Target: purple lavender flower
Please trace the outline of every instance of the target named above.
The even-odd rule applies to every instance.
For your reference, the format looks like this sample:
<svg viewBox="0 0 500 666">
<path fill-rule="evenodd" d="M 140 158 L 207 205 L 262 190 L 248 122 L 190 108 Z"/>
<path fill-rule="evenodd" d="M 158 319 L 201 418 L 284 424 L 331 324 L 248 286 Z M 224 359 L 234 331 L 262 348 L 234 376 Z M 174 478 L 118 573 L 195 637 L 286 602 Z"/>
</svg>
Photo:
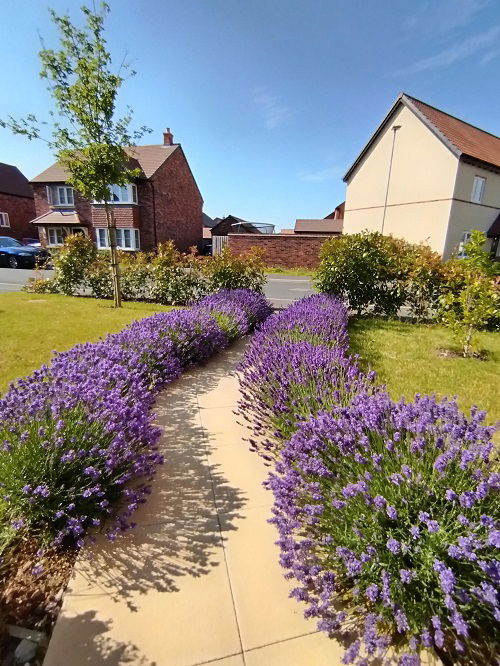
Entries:
<svg viewBox="0 0 500 666">
<path fill-rule="evenodd" d="M 400 552 L 401 548 L 401 546 L 400 542 L 393 538 L 389 538 L 387 542 L 387 548 L 395 555 L 396 555 Z"/>
<path fill-rule="evenodd" d="M 411 570 L 405 569 L 400 569 L 400 577 L 402 582 L 406 584 L 410 584 L 413 579 L 415 575 Z"/>
<path fill-rule="evenodd" d="M 395 507 L 391 506 L 388 505 L 386 509 L 387 514 L 390 519 L 393 520 L 397 520 L 398 516 L 398 513 Z"/>
</svg>

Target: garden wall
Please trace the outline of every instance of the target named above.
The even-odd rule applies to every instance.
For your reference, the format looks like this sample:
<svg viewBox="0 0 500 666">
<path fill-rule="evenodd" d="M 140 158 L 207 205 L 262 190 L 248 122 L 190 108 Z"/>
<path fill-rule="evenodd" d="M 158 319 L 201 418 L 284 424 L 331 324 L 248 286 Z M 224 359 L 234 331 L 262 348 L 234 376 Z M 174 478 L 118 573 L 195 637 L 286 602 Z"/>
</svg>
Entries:
<svg viewBox="0 0 500 666">
<path fill-rule="evenodd" d="M 264 234 L 259 235 L 253 234 L 229 234 L 229 248 L 237 255 L 247 252 L 253 246 L 265 251 L 264 260 L 269 266 L 285 268 L 316 268 L 319 264 L 319 252 L 323 243 L 332 237 L 327 235 L 296 235 Z"/>
</svg>

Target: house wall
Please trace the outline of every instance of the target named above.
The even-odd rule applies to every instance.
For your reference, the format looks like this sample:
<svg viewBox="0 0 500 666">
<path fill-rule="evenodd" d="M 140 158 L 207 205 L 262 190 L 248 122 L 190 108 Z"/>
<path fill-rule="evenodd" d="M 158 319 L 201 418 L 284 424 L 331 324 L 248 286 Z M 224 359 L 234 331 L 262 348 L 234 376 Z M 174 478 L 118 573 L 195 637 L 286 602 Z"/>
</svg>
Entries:
<svg viewBox="0 0 500 666">
<path fill-rule="evenodd" d="M 320 249 L 324 242 L 332 236 L 272 234 L 236 234 L 230 233 L 228 237 L 229 248 L 237 255 L 247 252 L 251 248 L 255 247 L 264 251 L 264 260 L 266 264 L 273 267 L 292 268 L 316 268 L 319 264 L 319 255 Z"/>
<path fill-rule="evenodd" d="M 23 238 L 37 237 L 36 231 L 30 223 L 35 216 L 35 204 L 33 198 L 16 196 L 15 195 L 0 193 L 0 212 L 8 213 L 10 226 L 8 227 L 0 227 L 0 235 L 5 235 L 13 237 L 19 240 Z"/>
<path fill-rule="evenodd" d="M 203 230 L 202 211 L 203 201 L 182 149 L 178 148 L 169 158 L 155 173 L 151 179 L 154 189 L 154 202 L 152 189 L 150 183 L 144 183 L 144 187 L 138 192 L 140 204 L 142 221 L 141 228 L 141 247 L 146 250 L 154 248 L 154 221 L 153 208 L 156 207 L 156 234 L 157 242 L 174 241 L 179 250 L 185 251 L 191 246 L 195 245 L 201 248 L 203 236 Z"/>
<path fill-rule="evenodd" d="M 424 242 L 440 253 L 444 251 L 447 229 L 458 166 L 458 160 L 444 144 L 406 106 L 400 106 L 361 163 L 348 180 L 344 218 L 344 233 L 356 233 L 365 229 L 372 231 L 381 231 L 393 138 L 392 126 L 401 125 L 396 135 L 384 228 L 384 234 L 391 234 L 415 243 Z"/>
<path fill-rule="evenodd" d="M 43 183 L 32 183 L 32 187 L 34 195 L 36 214 L 36 218 L 48 212 L 54 208 L 48 203 L 47 192 L 47 184 Z M 92 226 L 92 206 L 89 201 L 85 199 L 76 191 L 74 191 L 74 199 L 75 203 L 74 208 L 80 217 L 82 222 L 82 226 Z M 62 183 L 50 183 L 53 184 L 64 184 Z"/>
<path fill-rule="evenodd" d="M 475 229 L 487 232 L 500 212 L 500 174 L 460 161 L 456 181 L 448 231 L 445 242 L 444 257 L 448 258 L 457 248 L 465 232 Z M 486 178 L 484 193 L 481 203 L 470 202 L 475 175 Z"/>
</svg>

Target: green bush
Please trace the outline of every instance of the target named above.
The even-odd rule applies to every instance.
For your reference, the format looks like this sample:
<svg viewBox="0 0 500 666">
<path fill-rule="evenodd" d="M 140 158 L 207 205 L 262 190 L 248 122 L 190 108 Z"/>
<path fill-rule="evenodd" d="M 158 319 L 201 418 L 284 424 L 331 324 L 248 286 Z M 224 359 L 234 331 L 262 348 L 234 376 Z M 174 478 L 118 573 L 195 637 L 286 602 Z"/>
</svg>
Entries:
<svg viewBox="0 0 500 666">
<path fill-rule="evenodd" d="M 85 286 L 86 272 L 96 259 L 98 252 L 96 247 L 92 241 L 88 236 L 80 234 L 74 234 L 66 237 L 64 245 L 58 252 L 53 254 L 53 262 L 55 271 L 54 280 L 55 287 L 61 293 L 68 295 L 73 295 L 81 288 Z"/>
<path fill-rule="evenodd" d="M 265 267 L 262 251 L 256 248 L 251 248 L 247 253 L 238 256 L 233 253 L 230 248 L 225 247 L 220 254 L 214 256 L 204 263 L 204 272 L 208 280 L 208 291 L 213 292 L 222 289 L 233 289 L 246 288 L 261 292 L 265 283 Z"/>
<path fill-rule="evenodd" d="M 120 282 L 121 286 L 122 296 L 124 300 L 151 300 L 152 277 L 150 267 L 151 257 L 149 253 L 141 252 L 136 253 L 124 252 L 120 252 L 119 257 L 121 278 Z"/>
<path fill-rule="evenodd" d="M 100 299 L 113 299 L 113 286 L 110 265 L 110 260 L 108 255 L 100 252 L 91 265 L 88 266 L 85 274 L 86 284 L 90 289 L 93 297 Z"/>
<path fill-rule="evenodd" d="M 500 290 L 495 280 L 500 268 L 484 248 L 486 237 L 484 233 L 475 230 L 464 247 L 465 257 L 461 259 L 454 258 L 446 263 L 445 278 L 442 285 L 438 315 L 441 321 L 452 330 L 460 344 L 465 358 L 472 353 L 474 334 L 480 329 L 500 327 Z"/>
<path fill-rule="evenodd" d="M 321 248 L 320 263 L 315 279 L 315 283 L 319 291 L 339 295 L 348 303 L 349 308 L 356 310 L 359 315 L 370 311 L 376 314 L 394 316 L 406 300 L 405 283 L 408 271 L 408 254 L 412 246 L 402 240 L 376 232 L 365 231 L 360 233 L 340 236 L 326 241 Z"/>
</svg>

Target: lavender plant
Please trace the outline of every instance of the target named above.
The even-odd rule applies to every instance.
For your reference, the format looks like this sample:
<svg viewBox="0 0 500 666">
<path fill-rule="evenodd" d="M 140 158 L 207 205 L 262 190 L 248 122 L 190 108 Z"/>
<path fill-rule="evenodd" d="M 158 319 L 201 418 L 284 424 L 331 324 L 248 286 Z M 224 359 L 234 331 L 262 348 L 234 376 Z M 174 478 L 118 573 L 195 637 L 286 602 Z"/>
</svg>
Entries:
<svg viewBox="0 0 500 666">
<path fill-rule="evenodd" d="M 154 398 L 159 389 L 177 378 L 186 366 L 204 361 L 228 344 L 228 337 L 217 323 L 218 313 L 232 320 L 228 327 L 240 334 L 247 332 L 269 307 L 261 294 L 255 298 L 246 290 L 200 300 L 190 309 L 161 313 L 133 323 L 122 331 L 94 344 L 83 344 L 56 355 L 50 364 L 12 385 L 0 402 L 0 505 L 3 527 L 0 539 L 0 549 L 21 533 L 35 533 L 44 543 L 60 546 L 74 545 L 81 547 L 88 529 L 106 524 L 107 536 L 113 540 L 120 531 L 133 527 L 132 514 L 150 492 L 149 483 L 163 459 L 158 450 L 157 442 L 160 432 L 153 424 Z"/>
<path fill-rule="evenodd" d="M 500 638 L 498 624 L 500 620 L 499 501 L 500 474 L 496 473 L 491 438 L 494 428 L 483 426 L 484 413 L 473 410 L 469 421 L 451 400 L 439 402 L 432 396 L 417 397 L 414 403 L 393 404 L 385 393 L 374 395 L 361 394 L 348 406 L 323 413 L 303 424 L 284 446 L 269 483 L 275 496 L 274 521 L 280 533 L 281 563 L 300 584 L 291 594 L 308 604 L 307 615 L 319 618 L 319 628 L 331 634 L 365 625 L 360 641 L 354 641 L 344 656 L 344 663 L 366 664 L 384 656 L 391 643 L 395 648 L 394 664 L 419 664 L 422 649 L 434 649 L 450 663 L 492 663 Z"/>
<path fill-rule="evenodd" d="M 314 295 L 296 302 L 282 312 L 274 315 L 263 323 L 250 342 L 243 362 L 240 366 L 240 391 L 239 412 L 252 428 L 253 436 L 250 440 L 250 447 L 260 452 L 267 460 L 279 455 L 279 448 L 297 428 L 298 423 L 321 411 L 339 404 L 346 405 L 359 391 L 374 392 L 373 374 L 363 375 L 347 354 L 347 312 L 343 303 L 337 298 L 325 295 Z"/>
<path fill-rule="evenodd" d="M 500 513 L 498 462 L 491 439 L 494 428 L 483 426 L 484 414 L 473 408 L 469 420 L 459 411 L 455 402 L 417 395 L 413 403 L 393 403 L 384 389 L 375 387 L 373 375 L 364 377 L 356 367 L 356 358 L 348 356 L 346 308 L 338 298 L 319 296 L 301 300 L 267 320 L 253 338 L 241 367 L 242 399 L 239 410 L 253 426 L 256 438 L 251 444 L 275 464 L 268 483 L 274 495 L 273 521 L 280 532 L 281 564 L 299 584 L 291 595 L 307 603 L 306 616 L 317 617 L 319 629 L 331 634 L 349 632 L 351 641 L 342 663 L 397 663 L 403 666 L 418 665 L 423 650 L 434 650 L 446 664 L 493 664 L 499 641 Z"/>
</svg>

